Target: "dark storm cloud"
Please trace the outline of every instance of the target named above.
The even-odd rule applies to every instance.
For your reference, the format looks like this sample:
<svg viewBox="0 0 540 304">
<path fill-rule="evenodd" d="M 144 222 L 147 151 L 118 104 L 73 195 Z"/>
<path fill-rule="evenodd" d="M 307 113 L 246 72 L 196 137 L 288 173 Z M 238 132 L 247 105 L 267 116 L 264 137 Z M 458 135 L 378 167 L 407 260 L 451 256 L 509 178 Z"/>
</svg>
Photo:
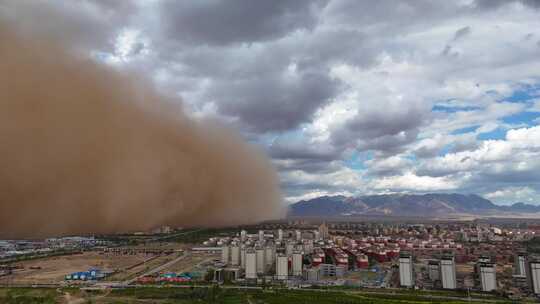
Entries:
<svg viewBox="0 0 540 304">
<path fill-rule="evenodd" d="M 414 150 L 413 152 L 416 158 L 430 158 L 434 157 L 438 155 L 441 149 L 440 147 L 421 147 L 419 148 Z"/>
<path fill-rule="evenodd" d="M 219 45 L 234 43 L 250 43 L 280 38 L 295 30 L 304 29 L 309 30 L 316 26 L 318 20 L 317 12 L 326 5 L 326 1 L 288 1 L 284 0 L 266 1 L 234 0 L 230 1 L 208 0 L 202 0 L 193 2 L 173 1 L 164 1 L 162 8 L 162 16 L 167 21 L 166 30 L 169 38 L 196 44 Z"/>
<path fill-rule="evenodd" d="M 466 26 L 466 27 L 461 28 L 456 31 L 454 36 L 453 41 L 456 41 L 470 34 L 471 32 L 471 28 L 470 26 Z"/>
<path fill-rule="evenodd" d="M 128 25 L 132 17 L 136 12 L 136 8 L 133 3 L 126 1 L 70 1 L 66 2 L 44 1 L 11 1 L 0 3 L 0 19 L 8 20 L 16 23 L 20 29 L 29 30 L 41 35 L 46 35 L 52 39 L 65 42 L 72 48 L 84 51 L 91 49 L 110 50 L 115 36 L 122 27 Z"/>
<path fill-rule="evenodd" d="M 478 9 L 495 9 L 501 7 L 501 6 L 513 3 L 520 3 L 527 6 L 535 8 L 540 8 L 540 1 L 538 0 L 476 0 L 475 3 Z"/>
<path fill-rule="evenodd" d="M 240 125 L 251 132 L 258 132 L 262 133 L 288 130 L 298 127 L 301 123 L 310 122 L 315 111 L 332 100 L 344 88 L 342 83 L 332 78 L 329 72 L 332 65 L 345 63 L 365 67 L 374 64 L 377 53 L 373 45 L 369 44 L 364 34 L 355 30 L 335 30 L 298 35 L 279 42 L 269 42 L 255 46 L 238 45 L 234 46 L 198 46 L 187 50 L 176 44 L 172 46 L 170 53 L 177 49 L 181 51 L 173 59 L 182 63 L 182 75 L 208 79 L 205 95 L 215 104 L 218 111 L 224 115 L 239 118 Z"/>
<path fill-rule="evenodd" d="M 414 107 L 412 105 L 402 111 L 392 112 L 377 111 L 365 113 L 361 112 L 357 115 L 348 121 L 340 128 L 334 131 L 332 135 L 332 142 L 338 146 L 347 146 L 356 147 L 362 150 L 378 150 L 378 151 L 391 154 L 399 151 L 406 145 L 416 140 L 420 126 L 425 123 L 429 112 L 420 107 Z"/>
<path fill-rule="evenodd" d="M 372 29 L 377 29 L 383 31 L 385 35 L 390 35 L 408 30 L 416 27 L 420 24 L 432 23 L 451 18 L 469 11 L 471 7 L 458 5 L 453 1 L 410 0 L 401 1 L 383 0 L 376 1 L 364 0 L 353 1 L 343 0 L 334 0 L 328 5 L 327 14 L 328 19 L 337 24 L 345 24 L 359 26 L 368 26 Z"/>
<path fill-rule="evenodd" d="M 326 145 L 317 145 L 311 144 L 305 141 L 297 141 L 276 139 L 269 148 L 270 155 L 275 159 L 292 159 L 311 160 L 330 161 L 335 159 L 340 156 L 341 153 L 332 146 Z"/>
<path fill-rule="evenodd" d="M 295 171 L 302 171 L 307 173 L 316 174 L 326 174 L 330 173 L 335 172 L 341 168 L 338 164 L 333 161 L 328 161 L 305 159 L 293 159 L 284 161 L 277 160 L 273 163 L 280 172 Z"/>
<path fill-rule="evenodd" d="M 274 163 L 279 171 L 290 171 L 299 170 L 310 173 L 328 173 L 336 171 L 340 168 L 334 161 L 341 158 L 342 151 L 336 150 L 333 146 L 322 144 L 311 144 L 307 141 L 299 140 L 284 139 L 278 138 L 269 146 L 269 155 L 274 159 Z"/>
<path fill-rule="evenodd" d="M 210 89 L 212 97 L 220 100 L 217 104 L 219 111 L 225 114 L 239 117 L 246 127 L 257 132 L 278 131 L 288 130 L 297 127 L 300 123 L 309 121 L 313 112 L 318 108 L 328 102 L 336 94 L 339 84 L 331 79 L 327 74 L 319 73 L 307 73 L 292 78 L 282 77 L 278 75 L 263 75 L 256 79 L 247 79 L 218 83 Z"/>
</svg>

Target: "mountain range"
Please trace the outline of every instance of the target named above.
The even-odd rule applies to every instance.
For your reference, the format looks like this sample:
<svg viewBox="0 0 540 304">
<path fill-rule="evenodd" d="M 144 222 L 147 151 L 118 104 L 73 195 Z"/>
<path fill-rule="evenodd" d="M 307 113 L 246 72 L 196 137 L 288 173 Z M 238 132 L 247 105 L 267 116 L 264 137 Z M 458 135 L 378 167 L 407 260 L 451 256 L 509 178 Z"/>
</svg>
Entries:
<svg viewBox="0 0 540 304">
<path fill-rule="evenodd" d="M 357 197 L 337 196 L 323 196 L 313 199 L 300 201 L 290 206 L 289 216 L 351 216 L 374 215 L 401 216 L 419 216 L 442 217 L 465 215 L 478 216 L 526 216 L 540 212 L 540 206 L 523 203 L 516 203 L 512 205 L 503 206 L 494 204 L 489 200 L 477 195 L 429 193 L 420 195 L 414 194 L 393 194 L 361 196 Z"/>
</svg>

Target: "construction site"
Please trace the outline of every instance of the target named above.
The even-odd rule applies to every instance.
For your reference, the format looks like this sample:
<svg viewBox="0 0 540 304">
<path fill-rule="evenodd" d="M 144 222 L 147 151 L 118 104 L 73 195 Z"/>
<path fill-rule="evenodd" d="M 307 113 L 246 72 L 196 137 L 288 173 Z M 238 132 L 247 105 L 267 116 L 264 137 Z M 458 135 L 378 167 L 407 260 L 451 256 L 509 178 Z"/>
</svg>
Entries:
<svg viewBox="0 0 540 304">
<path fill-rule="evenodd" d="M 150 277 L 170 273 L 192 273 L 199 264 L 210 261 L 218 257 L 218 255 L 207 253 L 191 254 L 185 244 L 164 242 L 129 246 L 102 246 L 61 255 L 53 255 L 45 257 L 29 258 L 25 260 L 0 264 L 1 271 L 0 276 L 0 286 L 12 287 L 23 286 L 87 286 L 93 284 L 115 285 L 130 284 L 141 281 L 142 277 Z M 199 276 L 205 276 L 199 271 Z"/>
</svg>

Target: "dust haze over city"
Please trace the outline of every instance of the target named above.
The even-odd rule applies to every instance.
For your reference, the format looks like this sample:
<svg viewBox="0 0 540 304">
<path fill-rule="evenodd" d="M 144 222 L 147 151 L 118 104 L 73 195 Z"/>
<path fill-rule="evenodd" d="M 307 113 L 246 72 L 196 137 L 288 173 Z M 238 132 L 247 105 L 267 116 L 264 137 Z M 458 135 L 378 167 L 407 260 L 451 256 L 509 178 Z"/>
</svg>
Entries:
<svg viewBox="0 0 540 304">
<path fill-rule="evenodd" d="M 179 300 L 210 303 L 291 303 L 324 287 L 332 293 L 316 299 L 322 303 L 361 303 L 365 300 L 386 303 L 475 300 L 479 302 L 536 301 L 540 300 L 540 131 L 540 2 L 536 0 L 385 1 L 319 0 L 283 1 L 212 0 L 190 1 L 154 0 L 8 1 L 0 1 L 0 222 L 0 302 L 98 303 Z M 281 291 L 273 295 L 266 292 L 268 286 Z M 176 288 L 158 291 L 163 286 Z"/>
<path fill-rule="evenodd" d="M 10 42 L 0 45 L 1 65 L 6 72 L 2 78 L 0 126 L 3 140 L 1 161 L 0 230 L 9 237 L 32 237 L 82 233 L 121 232 L 150 229 L 159 225 L 216 226 L 253 222 L 281 217 L 281 196 L 276 175 L 263 153 L 243 142 L 240 136 L 211 121 L 193 121 L 164 101 L 165 99 L 147 85 L 104 66 L 69 55 L 61 41 L 47 41 L 47 37 L 32 36 L 6 24 L 0 30 L 0 40 Z"/>
</svg>

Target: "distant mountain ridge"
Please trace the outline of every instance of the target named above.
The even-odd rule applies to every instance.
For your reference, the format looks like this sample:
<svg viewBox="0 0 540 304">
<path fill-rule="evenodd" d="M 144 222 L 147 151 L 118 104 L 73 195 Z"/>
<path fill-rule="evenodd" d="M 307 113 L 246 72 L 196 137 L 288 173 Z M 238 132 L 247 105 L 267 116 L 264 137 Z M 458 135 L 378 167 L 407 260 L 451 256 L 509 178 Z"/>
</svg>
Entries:
<svg viewBox="0 0 540 304">
<path fill-rule="evenodd" d="M 509 206 L 500 206 L 478 195 L 428 193 L 420 195 L 414 194 L 393 194 L 352 197 L 340 196 L 324 196 L 308 200 L 300 201 L 290 206 L 289 216 L 339 216 L 372 215 L 411 216 L 433 216 L 442 217 L 450 215 L 485 215 L 516 214 L 523 215 L 540 212 L 540 206 L 531 205 L 519 202 Z"/>
</svg>

